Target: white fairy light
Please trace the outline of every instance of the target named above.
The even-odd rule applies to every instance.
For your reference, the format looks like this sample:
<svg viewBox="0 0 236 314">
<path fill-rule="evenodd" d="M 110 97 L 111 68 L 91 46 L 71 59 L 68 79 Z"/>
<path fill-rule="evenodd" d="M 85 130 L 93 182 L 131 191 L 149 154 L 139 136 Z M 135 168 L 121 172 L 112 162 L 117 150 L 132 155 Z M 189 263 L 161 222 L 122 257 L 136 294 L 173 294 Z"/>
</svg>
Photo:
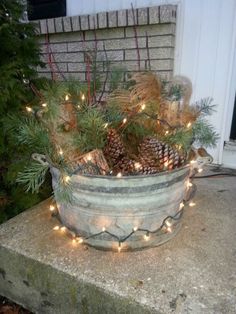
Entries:
<svg viewBox="0 0 236 314">
<path fill-rule="evenodd" d="M 146 234 L 143 236 L 145 241 L 148 241 L 150 239 L 150 235 L 148 234 Z"/>
<path fill-rule="evenodd" d="M 190 202 L 189 205 L 191 207 L 193 207 L 197 204 L 194 202 Z"/>
<path fill-rule="evenodd" d="M 142 104 L 141 107 L 141 111 L 142 111 L 146 108 L 146 104 Z"/>
<path fill-rule="evenodd" d="M 56 231 L 60 229 L 61 228 L 57 225 L 58 226 L 54 226 L 53 230 Z"/>
<path fill-rule="evenodd" d="M 85 96 L 86 95 L 82 94 L 81 99 L 83 102 L 85 100 Z"/>
<path fill-rule="evenodd" d="M 138 229 L 138 227 L 136 225 L 134 228 L 133 226 L 133 230 L 135 233 Z"/>
<path fill-rule="evenodd" d="M 69 177 L 68 175 L 64 177 L 64 182 L 68 183 L 70 180 L 70 175 Z"/>
<path fill-rule="evenodd" d="M 108 127 L 108 123 L 105 123 L 104 125 L 104 129 L 106 129 Z"/>
<path fill-rule="evenodd" d="M 67 228 L 64 226 L 63 226 L 59 229 L 63 232 L 65 232 Z"/>
<path fill-rule="evenodd" d="M 105 226 L 104 228 L 103 226 L 102 231 L 105 232 L 106 230 Z"/>
<path fill-rule="evenodd" d="M 122 122 L 124 125 L 127 121 L 127 118 L 124 118 Z"/>
<path fill-rule="evenodd" d="M 190 121 L 187 125 L 187 128 L 190 128 L 192 124 Z"/>
<path fill-rule="evenodd" d="M 79 238 L 78 240 L 78 244 L 79 242 L 80 244 L 84 242 L 83 238 Z"/>
<path fill-rule="evenodd" d="M 121 178 L 122 177 L 122 173 L 120 171 L 116 176 L 116 177 Z"/>
<path fill-rule="evenodd" d="M 165 220 L 165 223 L 167 227 L 171 227 L 172 225 L 172 223 L 171 222 L 167 220 L 166 222 Z"/>
<path fill-rule="evenodd" d="M 58 154 L 62 156 L 63 154 L 63 150 L 61 149 L 59 149 Z"/>
<path fill-rule="evenodd" d="M 168 129 L 165 133 L 165 135 L 168 135 L 169 133 Z"/>
<path fill-rule="evenodd" d="M 184 203 L 182 201 L 179 206 L 179 210 L 180 210 L 184 207 Z"/>
<path fill-rule="evenodd" d="M 69 100 L 69 96 L 68 93 L 65 97 L 65 101 L 68 101 Z"/>
<path fill-rule="evenodd" d="M 204 170 L 201 168 L 200 168 L 198 169 L 198 173 L 200 173 Z"/>
<path fill-rule="evenodd" d="M 188 180 L 187 187 L 189 188 L 193 186 L 193 184 L 189 181 Z"/>
<path fill-rule="evenodd" d="M 122 248 L 121 245 L 121 243 L 119 243 L 118 246 L 118 252 L 120 253 Z"/>
<path fill-rule="evenodd" d="M 92 156 L 89 154 L 87 157 L 87 161 L 91 161 L 92 160 Z"/>
<path fill-rule="evenodd" d="M 172 228 L 170 227 L 168 227 L 166 228 L 167 232 L 171 233 L 172 232 Z"/>
<path fill-rule="evenodd" d="M 42 107 L 46 108 L 47 107 L 47 103 L 42 103 Z"/>
<path fill-rule="evenodd" d="M 31 107 L 27 106 L 25 107 L 27 112 L 31 113 L 33 110 Z"/>
<path fill-rule="evenodd" d="M 54 205 L 51 205 L 50 204 L 49 209 L 51 212 L 55 210 L 55 206 Z"/>
<path fill-rule="evenodd" d="M 135 164 L 134 165 L 136 170 L 139 170 L 141 168 L 141 164 L 139 162 L 135 162 Z"/>
</svg>

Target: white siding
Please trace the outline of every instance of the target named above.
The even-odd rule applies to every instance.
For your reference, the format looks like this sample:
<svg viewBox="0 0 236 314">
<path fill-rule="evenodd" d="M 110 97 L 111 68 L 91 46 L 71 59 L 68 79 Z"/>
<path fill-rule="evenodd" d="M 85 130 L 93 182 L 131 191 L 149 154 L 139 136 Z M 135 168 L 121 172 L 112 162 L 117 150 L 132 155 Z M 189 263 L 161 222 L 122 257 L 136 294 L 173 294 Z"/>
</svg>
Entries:
<svg viewBox="0 0 236 314">
<path fill-rule="evenodd" d="M 186 75 L 192 80 L 194 93 L 192 99 L 196 100 L 202 97 L 210 96 L 214 98 L 214 102 L 218 104 L 217 111 L 210 119 L 216 128 L 221 137 L 217 148 L 212 151 L 216 163 L 222 162 L 223 146 L 224 140 L 229 140 L 233 106 L 236 84 L 232 84 L 236 75 L 236 64 L 233 60 L 236 49 L 236 0 L 181 0 L 177 1 L 159 0 L 115 0 L 111 1 L 103 0 L 67 0 L 68 15 L 89 14 L 104 11 L 116 10 L 130 8 L 130 3 L 133 2 L 134 7 L 142 7 L 153 6 L 163 4 L 178 4 L 175 65 L 175 73 Z"/>
</svg>

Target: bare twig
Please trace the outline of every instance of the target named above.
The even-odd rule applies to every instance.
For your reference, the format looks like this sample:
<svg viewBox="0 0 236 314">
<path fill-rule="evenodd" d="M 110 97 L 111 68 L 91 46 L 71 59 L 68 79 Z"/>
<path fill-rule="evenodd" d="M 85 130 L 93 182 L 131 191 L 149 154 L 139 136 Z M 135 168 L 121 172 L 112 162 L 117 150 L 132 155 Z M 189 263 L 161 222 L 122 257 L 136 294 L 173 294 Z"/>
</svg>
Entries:
<svg viewBox="0 0 236 314">
<path fill-rule="evenodd" d="M 105 55 L 107 66 L 105 79 L 103 83 L 103 86 L 102 91 L 99 98 L 98 103 L 100 103 L 105 92 L 106 85 L 108 80 L 109 72 L 108 58 L 107 53 L 106 51 L 104 41 L 103 44 L 103 48 Z"/>
<path fill-rule="evenodd" d="M 136 25 L 137 25 L 135 17 L 135 13 L 133 5 L 133 3 L 131 3 L 132 12 L 133 22 L 134 25 L 133 26 L 135 40 L 137 53 L 138 71 L 139 70 L 140 72 L 140 53 L 138 43 L 137 29 Z"/>
</svg>

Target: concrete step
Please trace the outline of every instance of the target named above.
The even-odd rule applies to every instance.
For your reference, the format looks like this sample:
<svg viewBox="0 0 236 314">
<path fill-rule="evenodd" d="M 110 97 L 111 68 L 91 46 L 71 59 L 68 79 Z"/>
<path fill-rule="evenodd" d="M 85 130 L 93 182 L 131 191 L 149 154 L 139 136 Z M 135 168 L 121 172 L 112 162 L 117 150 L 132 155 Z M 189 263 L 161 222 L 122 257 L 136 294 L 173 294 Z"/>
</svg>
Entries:
<svg viewBox="0 0 236 314">
<path fill-rule="evenodd" d="M 54 231 L 53 227 L 58 223 L 56 218 L 51 218 L 48 201 L 43 202 L 34 208 L 21 214 L 8 222 L 0 226 L 0 294 L 7 297 L 31 310 L 35 313 L 72 314 L 92 314 L 117 313 L 121 314 L 172 313 L 191 313 L 196 314 L 235 313 L 236 303 L 236 270 L 235 266 L 236 252 L 236 207 L 236 178 L 228 177 L 196 180 L 198 189 L 195 199 L 196 207 L 186 207 L 185 212 L 183 226 L 179 234 L 169 242 L 157 248 L 127 253 L 103 252 L 80 244 L 74 245 L 67 235 L 60 231 Z"/>
</svg>

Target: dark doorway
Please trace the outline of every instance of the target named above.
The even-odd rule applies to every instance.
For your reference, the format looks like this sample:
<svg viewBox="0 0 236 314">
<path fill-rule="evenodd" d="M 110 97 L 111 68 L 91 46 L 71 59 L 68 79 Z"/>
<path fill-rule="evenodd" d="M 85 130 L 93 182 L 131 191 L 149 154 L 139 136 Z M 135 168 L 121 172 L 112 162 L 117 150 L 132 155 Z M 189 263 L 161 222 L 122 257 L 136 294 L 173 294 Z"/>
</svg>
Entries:
<svg viewBox="0 0 236 314">
<path fill-rule="evenodd" d="M 230 139 L 232 140 L 236 140 L 236 97 L 235 95 L 234 109 L 232 123 L 231 130 Z"/>
<path fill-rule="evenodd" d="M 63 16 L 67 15 L 66 14 L 66 0 L 29 0 L 27 1 L 28 7 L 28 16 L 29 20 L 36 20 L 40 19 L 53 18 Z"/>
</svg>

